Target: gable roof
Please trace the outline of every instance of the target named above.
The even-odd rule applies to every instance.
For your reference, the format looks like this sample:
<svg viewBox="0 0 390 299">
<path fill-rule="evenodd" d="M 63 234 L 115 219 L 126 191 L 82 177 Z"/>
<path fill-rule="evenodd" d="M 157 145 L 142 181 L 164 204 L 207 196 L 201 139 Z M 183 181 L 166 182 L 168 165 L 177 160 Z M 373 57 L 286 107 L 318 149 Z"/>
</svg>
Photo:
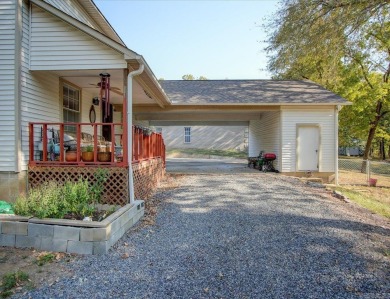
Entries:
<svg viewBox="0 0 390 299">
<path fill-rule="evenodd" d="M 88 10 L 89 15 L 95 9 L 95 20 L 97 20 L 97 15 L 101 14 L 100 18 L 101 24 L 107 31 L 105 34 L 87 24 L 59 9 L 51 4 L 46 2 L 43 0 L 30 0 L 31 3 L 65 22 L 91 37 L 115 50 L 123 55 L 124 59 L 128 64 L 128 69 L 132 70 L 137 69 L 142 63 L 146 69 L 136 78 L 148 83 L 145 83 L 153 86 L 150 91 L 155 96 L 155 100 L 162 106 L 170 103 L 169 99 L 162 89 L 160 84 L 153 72 L 143 57 L 143 56 L 126 47 L 119 37 L 115 38 L 116 33 L 112 28 L 100 12 L 94 3 L 89 0 L 81 0 L 79 3 L 83 5 L 84 9 Z M 111 35 L 106 33 L 112 29 Z M 107 24 L 104 26 L 105 21 Z M 91 4 L 88 7 L 87 4 Z"/>
<path fill-rule="evenodd" d="M 310 81 L 276 80 L 163 80 L 160 83 L 173 104 L 179 105 L 208 104 L 243 104 L 272 105 L 317 104 L 348 105 L 348 101 L 315 83 Z"/>
</svg>

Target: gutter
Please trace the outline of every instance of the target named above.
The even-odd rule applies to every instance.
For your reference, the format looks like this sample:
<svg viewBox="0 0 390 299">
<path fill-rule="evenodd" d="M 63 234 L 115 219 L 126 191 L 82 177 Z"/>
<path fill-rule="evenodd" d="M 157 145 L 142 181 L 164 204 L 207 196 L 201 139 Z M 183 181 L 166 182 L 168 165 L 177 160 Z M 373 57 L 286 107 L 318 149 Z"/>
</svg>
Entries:
<svg viewBox="0 0 390 299">
<path fill-rule="evenodd" d="M 127 77 L 127 98 L 126 96 L 127 104 L 127 130 L 128 136 L 127 140 L 128 156 L 129 165 L 128 170 L 128 176 L 129 200 L 130 204 L 133 204 L 135 200 L 134 197 L 134 183 L 133 179 L 132 158 L 132 150 L 133 152 L 132 137 L 133 133 L 132 126 L 132 108 L 133 98 L 132 94 L 133 86 L 133 77 L 141 74 L 144 70 L 144 64 L 141 62 L 138 70 L 135 70 L 129 73 Z"/>
</svg>

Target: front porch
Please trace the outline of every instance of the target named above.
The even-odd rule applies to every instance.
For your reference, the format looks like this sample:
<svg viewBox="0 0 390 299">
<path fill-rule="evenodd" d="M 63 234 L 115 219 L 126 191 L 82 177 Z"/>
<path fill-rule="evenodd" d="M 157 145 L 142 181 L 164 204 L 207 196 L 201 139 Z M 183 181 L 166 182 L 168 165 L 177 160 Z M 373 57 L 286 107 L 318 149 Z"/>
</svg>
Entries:
<svg viewBox="0 0 390 299">
<path fill-rule="evenodd" d="M 165 172 L 165 146 L 161 134 L 151 132 L 150 129 L 132 125 L 132 132 L 128 135 L 125 123 L 29 123 L 29 149 L 28 184 L 30 188 L 37 186 L 48 180 L 54 180 L 59 182 L 76 181 L 81 178 L 93 181 L 95 172 L 100 168 L 106 168 L 109 174 L 103 194 L 103 203 L 124 205 L 129 202 L 129 161 L 132 166 L 134 185 L 134 194 L 136 199 L 146 199 L 161 179 Z M 111 139 L 107 140 L 99 135 L 105 126 L 111 133 Z M 129 135 L 131 136 L 132 148 L 130 152 L 127 146 Z M 87 159 L 84 154 L 88 151 L 92 153 L 92 157 Z M 72 153 L 72 157 L 69 157 L 68 153 Z"/>
</svg>

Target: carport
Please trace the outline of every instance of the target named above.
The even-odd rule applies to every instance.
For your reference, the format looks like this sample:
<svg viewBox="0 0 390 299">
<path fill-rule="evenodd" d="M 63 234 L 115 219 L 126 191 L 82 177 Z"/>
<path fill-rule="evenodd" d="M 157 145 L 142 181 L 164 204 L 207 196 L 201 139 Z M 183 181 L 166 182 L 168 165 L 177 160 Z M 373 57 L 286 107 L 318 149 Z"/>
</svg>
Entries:
<svg viewBox="0 0 390 299">
<path fill-rule="evenodd" d="M 164 107 L 153 105 L 134 105 L 134 123 L 139 123 L 156 126 L 191 125 L 200 124 L 210 126 L 232 126 L 243 125 L 249 127 L 249 156 L 257 156 L 261 150 L 276 153 L 278 157 L 274 164 L 277 169 L 284 174 L 298 176 L 314 175 L 328 181 L 337 180 L 338 128 L 338 112 L 342 106 L 349 104 L 346 100 L 310 81 L 256 80 L 165 80 L 160 82 L 171 103 Z"/>
</svg>

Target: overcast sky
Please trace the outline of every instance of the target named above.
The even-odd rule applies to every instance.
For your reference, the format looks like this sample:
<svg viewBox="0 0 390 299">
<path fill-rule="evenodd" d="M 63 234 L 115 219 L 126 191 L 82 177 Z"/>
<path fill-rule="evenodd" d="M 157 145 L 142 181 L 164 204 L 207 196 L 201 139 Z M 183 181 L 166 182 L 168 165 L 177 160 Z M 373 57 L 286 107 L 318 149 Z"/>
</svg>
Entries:
<svg viewBox="0 0 390 299">
<path fill-rule="evenodd" d="M 266 66 L 266 56 L 262 49 L 266 46 L 264 32 L 260 25 L 266 16 L 270 16 L 277 8 L 277 0 L 239 1 L 170 1 L 94 0 L 96 4 L 115 30 L 130 49 L 143 56 L 155 74 L 157 78 L 172 79 L 180 79 L 185 74 L 193 74 L 196 78 L 202 75 L 210 79 L 266 79 L 270 77 L 269 73 L 263 70 Z"/>
</svg>

